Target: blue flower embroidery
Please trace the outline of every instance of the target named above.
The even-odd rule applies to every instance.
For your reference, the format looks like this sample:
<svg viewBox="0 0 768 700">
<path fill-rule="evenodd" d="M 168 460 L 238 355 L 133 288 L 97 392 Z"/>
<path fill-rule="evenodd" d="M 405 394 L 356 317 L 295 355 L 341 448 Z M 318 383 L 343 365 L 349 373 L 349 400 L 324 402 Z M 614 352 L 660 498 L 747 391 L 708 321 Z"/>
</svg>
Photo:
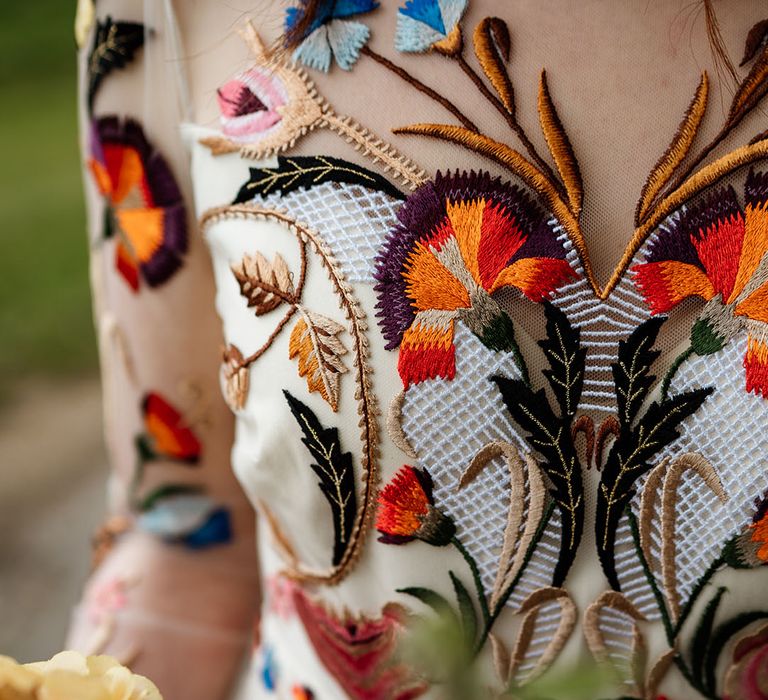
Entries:
<svg viewBox="0 0 768 700">
<path fill-rule="evenodd" d="M 402 52 L 424 52 L 434 48 L 449 53 L 457 47 L 459 29 L 458 24 L 466 8 L 467 0 L 407 0 L 404 6 L 399 9 L 395 42 L 396 49 Z"/>
<path fill-rule="evenodd" d="M 379 3 L 375 0 L 321 0 L 317 8 L 307 31 L 293 54 L 293 58 L 311 68 L 327 72 L 330 68 L 332 57 L 343 70 L 350 70 L 359 57 L 360 50 L 368 40 L 371 32 L 366 25 L 347 19 L 355 15 L 369 12 L 377 7 Z M 289 34 L 304 17 L 306 10 L 307 0 L 300 0 L 300 6 L 289 8 L 286 13 L 285 29 Z"/>
</svg>

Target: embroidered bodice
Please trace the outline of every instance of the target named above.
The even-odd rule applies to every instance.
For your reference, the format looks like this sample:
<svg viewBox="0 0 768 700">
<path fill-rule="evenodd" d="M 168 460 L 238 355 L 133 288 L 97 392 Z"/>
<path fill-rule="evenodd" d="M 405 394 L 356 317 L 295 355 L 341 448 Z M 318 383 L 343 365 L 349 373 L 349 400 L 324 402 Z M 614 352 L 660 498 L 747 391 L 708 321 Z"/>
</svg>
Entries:
<svg viewBox="0 0 768 700">
<path fill-rule="evenodd" d="M 611 677 L 600 698 L 768 698 L 765 574 L 768 557 L 768 179 L 766 121 L 759 102 L 768 90 L 768 27 L 744 4 L 707 25 L 746 56 L 731 80 L 711 50 L 703 18 L 689 29 L 676 7 L 598 3 L 591 9 L 550 1 L 505 7 L 480 0 L 410 0 L 401 6 L 364 0 L 302 3 L 284 10 L 264 3 L 229 37 L 231 17 L 214 2 L 154 14 L 152 32 L 144 33 L 137 16 L 100 15 L 89 34 L 84 118 L 97 278 L 104 288 L 102 350 L 124 358 L 116 376 L 141 400 L 113 448 L 126 464 L 116 490 L 127 524 L 172 548 L 199 548 L 228 567 L 248 520 L 227 477 L 191 479 L 182 467 L 199 463 L 209 434 L 223 471 L 228 438 L 224 407 L 212 396 L 217 382 L 235 422 L 231 466 L 257 514 L 261 605 L 256 648 L 242 697 L 393 699 L 443 697 L 453 680 L 445 663 L 429 678 L 410 638 L 426 625 L 463 648 L 457 668 L 489 697 L 534 691 L 542 678 L 593 662 Z M 173 84 L 183 112 L 165 106 L 142 125 L 135 112 L 102 109 L 119 81 L 137 80 L 137 65 L 154 55 L 164 74 L 144 77 L 148 101 Z M 175 294 L 163 336 L 173 346 L 176 318 L 192 329 L 172 380 L 138 356 L 160 299 Z M 197 423 L 177 390 L 195 337 L 206 351 L 197 368 L 220 423 Z M 169 125 L 180 129 L 189 159 L 162 153 Z M 212 307 L 224 329 L 220 361 L 213 362 Z"/>
</svg>

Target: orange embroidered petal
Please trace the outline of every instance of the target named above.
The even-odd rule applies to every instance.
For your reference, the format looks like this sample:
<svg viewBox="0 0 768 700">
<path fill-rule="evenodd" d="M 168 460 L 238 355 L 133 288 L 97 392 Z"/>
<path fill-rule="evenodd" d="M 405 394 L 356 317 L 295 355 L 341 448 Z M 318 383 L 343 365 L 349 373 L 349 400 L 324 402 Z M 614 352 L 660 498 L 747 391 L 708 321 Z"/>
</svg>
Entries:
<svg viewBox="0 0 768 700">
<path fill-rule="evenodd" d="M 105 167 L 95 159 L 92 158 L 88 160 L 89 168 L 100 193 L 105 196 L 111 195 L 112 190 L 112 184 L 108 173 Z"/>
<path fill-rule="evenodd" d="M 761 545 L 757 552 L 757 556 L 764 562 L 768 563 L 768 517 L 765 517 L 752 526 L 751 542 Z"/>
<path fill-rule="evenodd" d="M 417 325 L 407 330 L 404 335 L 398 360 L 398 370 L 405 387 L 430 379 L 441 377 L 452 380 L 455 375 L 455 348 L 453 344 L 453 321 L 446 329 L 432 328 L 422 325 Z"/>
<path fill-rule="evenodd" d="M 481 280 L 478 261 L 478 252 L 481 240 L 485 206 L 486 202 L 481 199 L 466 201 L 448 202 L 446 207 L 447 215 L 450 221 L 465 264 L 475 281 L 481 286 Z"/>
<path fill-rule="evenodd" d="M 748 345 L 744 360 L 744 365 L 746 372 L 746 390 L 762 396 L 768 399 L 768 345 L 764 342 L 751 337 L 748 339 Z M 768 534 L 768 525 L 766 525 L 766 531 Z"/>
<path fill-rule="evenodd" d="M 737 315 L 744 316 L 753 320 L 768 323 L 768 280 L 734 308 Z"/>
<path fill-rule="evenodd" d="M 198 461 L 201 451 L 200 443 L 192 430 L 186 426 L 180 413 L 162 397 L 156 393 L 150 393 L 144 397 L 143 409 L 145 429 L 152 442 L 151 447 L 158 456 L 194 463 Z"/>
<path fill-rule="evenodd" d="M 106 170 L 109 176 L 111 184 L 111 198 L 115 204 L 121 203 L 134 189 L 138 189 L 144 199 L 143 204 L 151 204 L 151 199 L 146 181 L 145 174 L 141 159 L 136 150 L 120 145 L 105 145 L 103 149 Z"/>
<path fill-rule="evenodd" d="M 500 273 L 522 246 L 526 238 L 515 219 L 510 217 L 504 208 L 499 205 L 487 205 L 483 213 L 483 235 L 478 252 L 478 263 L 481 279 L 481 285 L 487 290 L 491 290 L 495 281 Z"/>
<path fill-rule="evenodd" d="M 684 299 L 690 296 L 699 296 L 706 300 L 711 299 L 716 293 L 715 288 L 701 269 L 691 264 L 670 260 L 668 261 L 654 262 L 637 265 L 632 268 L 636 281 L 652 311 L 655 314 L 668 312 Z"/>
<path fill-rule="evenodd" d="M 740 212 L 711 224 L 706 231 L 700 232 L 699 236 L 694 235 L 693 244 L 704 267 L 707 275 L 717 293 L 721 293 L 724 300 L 730 300 L 734 288 L 744 236 L 744 219 Z"/>
<path fill-rule="evenodd" d="M 163 243 L 164 231 L 164 211 L 157 208 L 143 208 L 141 209 L 120 209 L 115 212 L 115 217 L 121 231 L 125 236 L 132 250 L 140 263 L 146 263 L 155 255 Z"/>
<path fill-rule="evenodd" d="M 756 271 L 760 262 L 768 249 L 768 210 L 762 207 L 755 207 L 748 204 L 745 209 L 745 231 L 740 262 L 733 293 L 734 297 L 740 294 Z"/>
<path fill-rule="evenodd" d="M 450 543 L 455 533 L 455 526 L 452 520 L 433 506 L 431 477 L 427 471 L 404 464 L 397 473 L 391 482 L 384 487 L 379 496 L 379 510 L 376 526 L 380 534 L 379 540 L 388 544 L 402 544 L 416 539 L 420 539 L 435 546 L 444 546 Z"/>
<path fill-rule="evenodd" d="M 470 307 L 469 295 L 466 289 L 434 256 L 431 252 L 419 244 L 409 257 L 406 270 L 403 275 L 407 284 L 407 293 L 412 298 L 415 308 L 420 311 L 432 309 L 445 310 L 451 310 Z"/>
<path fill-rule="evenodd" d="M 511 286 L 517 288 L 533 301 L 539 302 L 549 297 L 553 290 L 576 278 L 576 274 L 567 261 L 550 258 L 522 258 L 500 272 L 490 291 L 494 292 L 506 286 Z"/>
<path fill-rule="evenodd" d="M 139 286 L 139 271 L 138 264 L 129 249 L 119 240 L 115 249 L 115 267 L 134 292 L 138 292 Z"/>
</svg>

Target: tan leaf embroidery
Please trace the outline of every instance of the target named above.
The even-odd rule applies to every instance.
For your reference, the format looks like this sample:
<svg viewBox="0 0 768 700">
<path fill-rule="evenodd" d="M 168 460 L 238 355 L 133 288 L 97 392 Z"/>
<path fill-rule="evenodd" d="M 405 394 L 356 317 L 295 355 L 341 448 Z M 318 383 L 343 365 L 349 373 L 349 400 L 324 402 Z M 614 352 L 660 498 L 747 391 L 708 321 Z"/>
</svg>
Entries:
<svg viewBox="0 0 768 700">
<path fill-rule="evenodd" d="M 329 404 L 334 412 L 338 410 L 340 375 L 348 370 L 340 357 L 348 352 L 337 335 L 344 331 L 344 326 L 325 316 L 310 311 L 300 306 L 299 311 L 301 315 L 291 332 L 289 344 L 289 355 L 291 359 L 298 358 L 298 369 L 300 376 L 305 377 L 310 392 L 318 392 Z"/>
<path fill-rule="evenodd" d="M 510 677 L 514 677 L 517 684 L 528 683 L 542 674 L 556 659 L 568 640 L 575 626 L 577 617 L 577 609 L 568 592 L 563 589 L 549 587 L 533 591 L 521 605 L 520 611 L 524 616 L 512 654 Z M 551 619 L 557 608 L 557 626 L 552 630 L 552 624 L 539 625 L 541 619 Z"/>
<path fill-rule="evenodd" d="M 224 352 L 222 370 L 225 388 L 225 398 L 232 411 L 240 410 L 244 407 L 249 387 L 249 368 L 245 363 L 243 355 L 237 346 L 230 344 Z"/>
<path fill-rule="evenodd" d="M 646 619 L 623 594 L 617 591 L 604 591 L 585 611 L 583 629 L 587 645 L 596 661 L 612 671 L 615 675 L 617 682 L 623 683 L 626 697 L 645 698 L 645 684 L 644 671 L 647 659 L 645 640 L 638 624 Z"/>
<path fill-rule="evenodd" d="M 276 254 L 272 263 L 261 254 L 257 252 L 252 256 L 246 254 L 239 263 L 232 265 L 231 269 L 240 286 L 241 293 L 248 301 L 248 306 L 254 308 L 257 316 L 263 315 L 276 308 L 283 302 L 292 304 L 296 303 L 294 286 L 287 263 L 280 254 Z"/>
<path fill-rule="evenodd" d="M 648 563 L 653 571 L 656 564 L 652 544 L 652 533 L 657 500 L 661 501 L 659 529 L 661 534 L 661 571 L 664 590 L 672 620 L 676 622 L 680 614 L 680 604 L 677 581 L 676 546 L 676 528 L 678 489 L 684 475 L 688 472 L 696 473 L 723 504 L 728 498 L 718 474 L 710 462 L 699 453 L 690 452 L 682 455 L 673 461 L 666 457 L 653 469 L 646 480 L 641 501 L 639 522 L 641 547 Z"/>
</svg>

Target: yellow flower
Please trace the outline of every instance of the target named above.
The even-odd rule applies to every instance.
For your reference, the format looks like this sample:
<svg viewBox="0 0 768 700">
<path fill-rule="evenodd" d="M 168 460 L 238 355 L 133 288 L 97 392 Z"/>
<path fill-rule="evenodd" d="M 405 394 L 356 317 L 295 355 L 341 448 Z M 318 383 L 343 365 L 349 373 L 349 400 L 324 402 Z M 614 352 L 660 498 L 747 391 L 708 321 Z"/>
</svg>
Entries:
<svg viewBox="0 0 768 700">
<path fill-rule="evenodd" d="M 20 665 L 8 657 L 0 657 L 0 699 L 5 700 L 163 700 L 155 684 L 144 677 L 132 674 L 130 670 L 122 666 L 113 658 L 106 656 L 94 656 L 86 657 L 74 651 L 64 651 L 46 661 Z"/>
</svg>

